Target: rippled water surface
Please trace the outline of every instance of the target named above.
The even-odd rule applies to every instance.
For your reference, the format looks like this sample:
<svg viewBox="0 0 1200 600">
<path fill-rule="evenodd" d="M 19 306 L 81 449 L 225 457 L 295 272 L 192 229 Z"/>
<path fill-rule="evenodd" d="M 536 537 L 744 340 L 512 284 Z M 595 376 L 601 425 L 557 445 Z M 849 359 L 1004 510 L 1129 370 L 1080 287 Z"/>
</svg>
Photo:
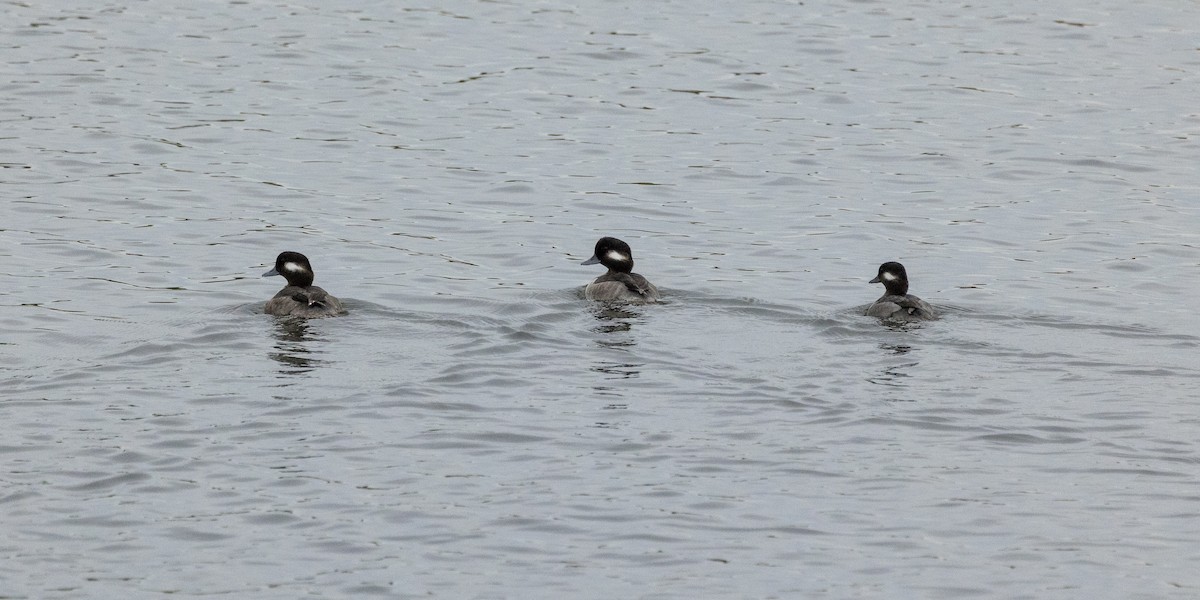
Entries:
<svg viewBox="0 0 1200 600">
<path fill-rule="evenodd" d="M 1200 598 L 1200 497 L 1198 179 L 1200 5 L 1168 2 L 1016 2 L 998 5 L 940 2 L 308 2 L 11 2 L 0 5 L 0 419 L 3 598 Z M 601 235 L 622 237 L 668 301 L 648 307 L 608 307 L 584 301 L 581 286 L 602 271 L 580 265 Z M 312 257 L 319 284 L 346 300 L 348 317 L 297 323 L 260 314 L 281 280 L 259 278 L 283 249 Z M 886 259 L 906 263 L 916 292 L 943 311 L 938 322 L 896 328 L 859 315 L 883 288 L 866 283 Z"/>
</svg>

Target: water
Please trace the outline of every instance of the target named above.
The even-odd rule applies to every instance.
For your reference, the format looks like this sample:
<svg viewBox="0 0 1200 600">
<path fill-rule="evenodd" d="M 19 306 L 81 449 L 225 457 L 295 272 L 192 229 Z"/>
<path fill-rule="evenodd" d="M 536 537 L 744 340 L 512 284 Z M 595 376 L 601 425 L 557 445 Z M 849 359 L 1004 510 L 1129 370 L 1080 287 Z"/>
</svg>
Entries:
<svg viewBox="0 0 1200 600">
<path fill-rule="evenodd" d="M 1197 6 L 1166 3 L 1012 3 L 999 7 L 933 2 L 462 3 L 405 6 L 389 2 L 7 4 L 2 6 L 0 293 L 0 396 L 3 508 L 0 574 L 4 598 L 212 597 L 679 598 L 1193 598 L 1200 594 L 1196 393 L 1197 195 Z M 307 253 L 322 285 L 348 302 L 349 317 L 303 323 L 280 322 L 258 312 L 282 282 L 258 277 L 284 248 Z M 669 301 L 653 307 L 602 308 L 580 297 L 597 268 L 580 266 L 601 234 L 621 237 Z M 858 315 L 883 289 L 866 283 L 885 259 L 906 263 L 916 292 L 946 313 L 937 323 L 894 329 Z"/>
</svg>

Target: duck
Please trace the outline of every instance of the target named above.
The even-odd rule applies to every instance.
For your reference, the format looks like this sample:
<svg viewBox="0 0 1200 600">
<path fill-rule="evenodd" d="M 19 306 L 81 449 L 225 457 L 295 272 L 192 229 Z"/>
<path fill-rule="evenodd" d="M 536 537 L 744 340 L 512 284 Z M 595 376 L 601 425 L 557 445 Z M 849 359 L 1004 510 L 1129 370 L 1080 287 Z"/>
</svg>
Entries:
<svg viewBox="0 0 1200 600">
<path fill-rule="evenodd" d="M 262 277 L 283 276 L 288 284 L 264 305 L 264 313 L 276 316 L 287 316 L 305 318 L 316 318 L 336 316 L 344 314 L 345 310 L 340 300 L 319 287 L 313 285 L 314 273 L 309 259 L 301 253 L 289 251 L 278 254 L 274 268 L 264 273 Z"/>
<path fill-rule="evenodd" d="M 612 237 L 602 237 L 596 243 L 593 256 L 582 263 L 582 265 L 601 264 L 608 268 L 607 272 L 588 284 L 583 292 L 588 300 L 608 302 L 641 303 L 655 303 L 661 298 L 658 289 L 643 276 L 632 272 L 634 263 L 630 246 L 622 240 Z"/>
<path fill-rule="evenodd" d="M 900 262 L 885 262 L 879 266 L 877 276 L 868 283 L 882 283 L 885 287 L 886 293 L 867 308 L 865 315 L 895 321 L 923 321 L 936 319 L 936 315 L 931 305 L 918 297 L 907 293 L 909 285 L 906 269 Z"/>
</svg>

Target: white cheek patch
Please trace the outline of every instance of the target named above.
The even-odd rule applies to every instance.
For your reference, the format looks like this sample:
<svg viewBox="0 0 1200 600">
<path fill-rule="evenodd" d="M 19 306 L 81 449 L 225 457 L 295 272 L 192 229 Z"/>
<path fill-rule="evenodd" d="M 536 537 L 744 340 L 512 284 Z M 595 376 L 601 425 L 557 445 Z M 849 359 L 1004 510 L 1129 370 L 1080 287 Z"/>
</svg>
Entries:
<svg viewBox="0 0 1200 600">
<path fill-rule="evenodd" d="M 889 272 L 882 273 L 882 279 L 886 281 L 895 281 L 899 278 L 897 276 Z"/>
<path fill-rule="evenodd" d="M 609 250 L 606 255 L 609 260 L 615 262 L 628 262 L 631 260 L 630 257 L 621 252 L 614 250 Z"/>
<path fill-rule="evenodd" d="M 296 263 L 292 262 L 286 262 L 283 266 L 283 270 L 287 272 L 297 273 L 307 271 L 302 266 Z"/>
</svg>

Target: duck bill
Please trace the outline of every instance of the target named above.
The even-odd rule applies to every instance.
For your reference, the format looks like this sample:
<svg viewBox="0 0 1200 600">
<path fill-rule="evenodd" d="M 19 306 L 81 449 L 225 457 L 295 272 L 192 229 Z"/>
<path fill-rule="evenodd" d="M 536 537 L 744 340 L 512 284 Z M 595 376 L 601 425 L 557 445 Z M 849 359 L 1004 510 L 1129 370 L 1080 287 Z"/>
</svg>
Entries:
<svg viewBox="0 0 1200 600">
<path fill-rule="evenodd" d="M 593 255 L 592 257 L 580 264 L 585 265 L 590 265 L 599 264 L 600 260 L 597 256 Z"/>
<path fill-rule="evenodd" d="M 877 276 L 876 277 L 870 280 L 869 283 L 880 283 L 882 282 L 881 277 Z"/>
<path fill-rule="evenodd" d="M 262 274 L 262 277 L 266 277 L 277 276 L 281 274 L 274 268 L 272 268 L 272 269 Z"/>
</svg>

